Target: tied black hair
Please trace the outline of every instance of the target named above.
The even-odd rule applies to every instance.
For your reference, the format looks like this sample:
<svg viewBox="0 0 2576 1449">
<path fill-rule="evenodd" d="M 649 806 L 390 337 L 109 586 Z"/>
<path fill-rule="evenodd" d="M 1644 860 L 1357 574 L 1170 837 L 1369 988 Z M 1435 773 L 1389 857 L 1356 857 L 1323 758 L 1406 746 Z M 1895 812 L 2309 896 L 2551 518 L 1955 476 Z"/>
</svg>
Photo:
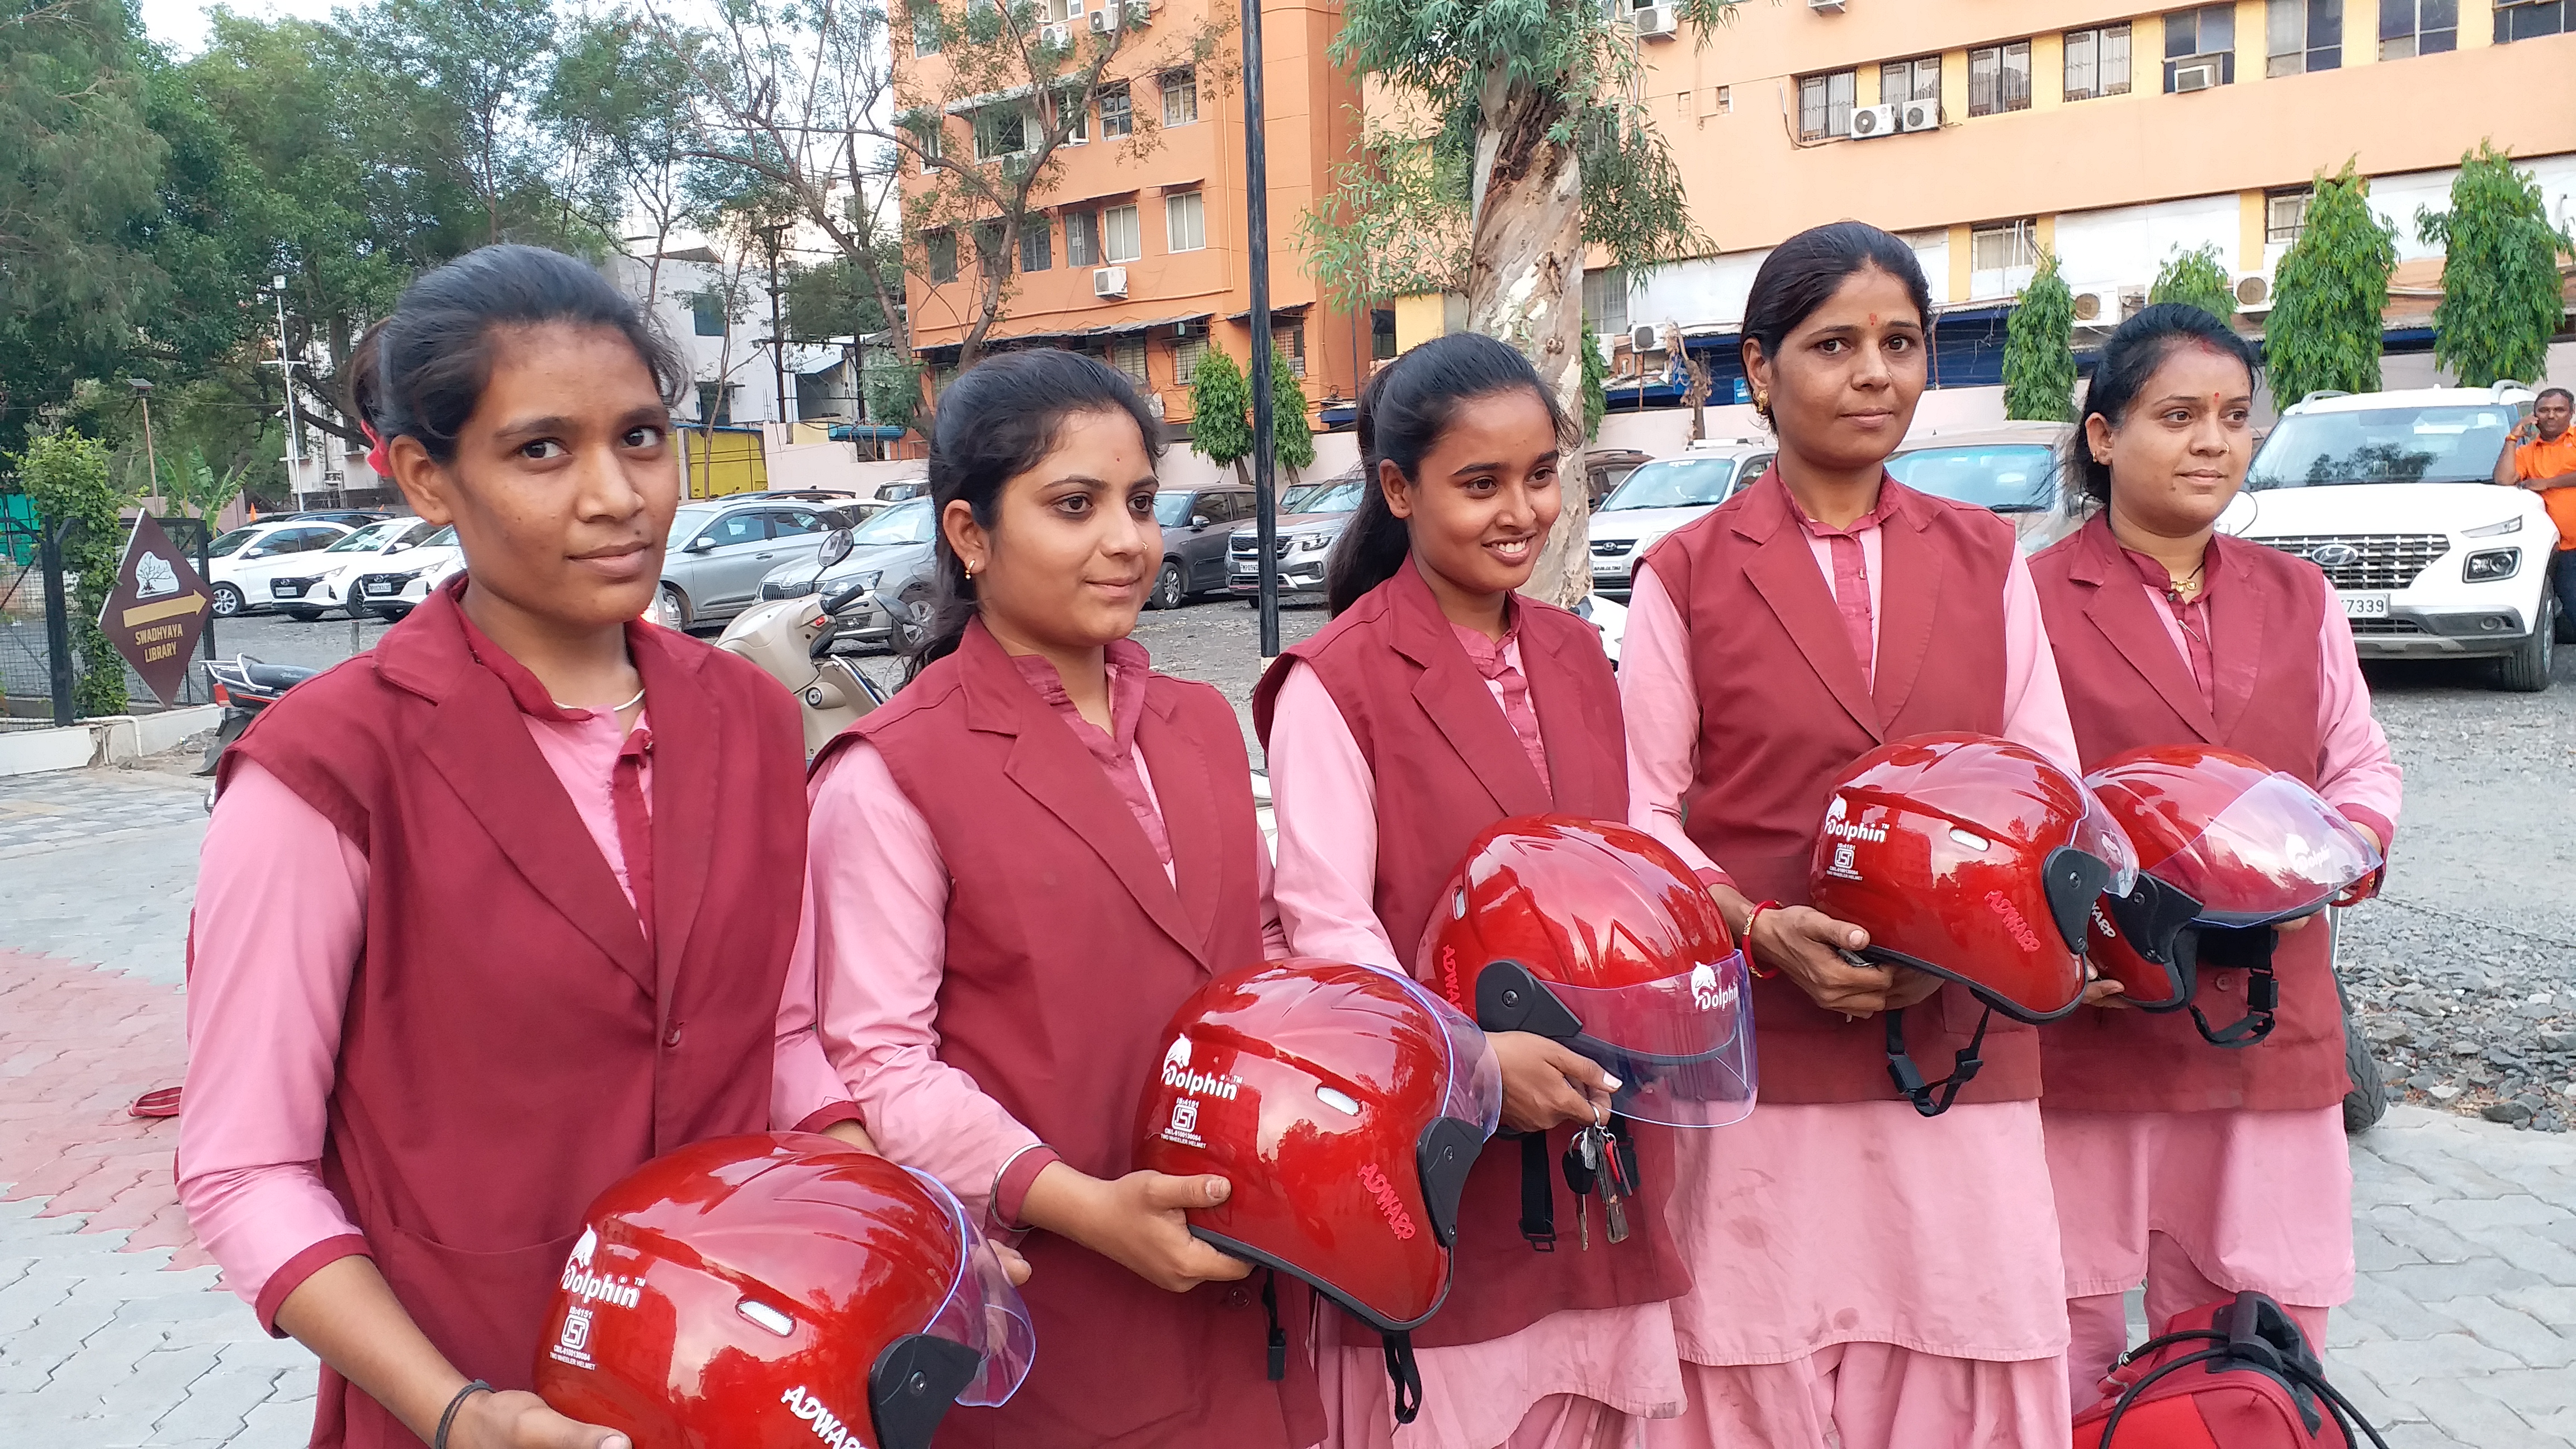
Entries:
<svg viewBox="0 0 2576 1449">
<path fill-rule="evenodd" d="M 2148 306 L 2119 325 L 2105 344 L 2074 433 L 2068 438 L 2065 471 L 2097 505 L 2108 505 L 2113 470 L 2108 462 L 2094 458 L 2088 436 L 2090 418 L 2100 414 L 2114 430 L 2124 422 L 2131 406 L 2169 356 L 2180 347 L 2201 346 L 2244 365 L 2250 384 L 2260 369 L 2260 358 L 2253 346 L 2207 310 L 2193 305 L 2169 303 Z"/>
<path fill-rule="evenodd" d="M 1743 327 L 1743 361 L 1749 376 L 1757 360 L 1778 358 L 1788 336 L 1857 273 L 1875 267 L 1903 284 L 1923 325 L 1929 330 L 1932 314 L 1929 283 L 1913 250 L 1901 238 L 1867 223 L 1845 220 L 1809 228 L 1775 247 L 1760 266 L 1749 293 Z M 1756 403 L 1766 425 L 1772 418 L 1767 396 Z"/>
</svg>

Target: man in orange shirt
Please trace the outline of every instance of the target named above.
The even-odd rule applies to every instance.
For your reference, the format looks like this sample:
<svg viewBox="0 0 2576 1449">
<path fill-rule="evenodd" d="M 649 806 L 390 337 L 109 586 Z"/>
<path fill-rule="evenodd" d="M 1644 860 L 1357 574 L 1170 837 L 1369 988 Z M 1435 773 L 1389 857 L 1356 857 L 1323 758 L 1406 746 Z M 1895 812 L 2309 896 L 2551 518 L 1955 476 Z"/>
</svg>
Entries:
<svg viewBox="0 0 2576 1449">
<path fill-rule="evenodd" d="M 2494 482 L 2539 491 L 2560 538 L 2551 562 L 2552 584 L 2558 600 L 2561 638 L 2576 621 L 2576 430 L 2569 425 L 2576 419 L 2576 396 L 2563 388 L 2549 388 L 2538 394 L 2531 416 L 2511 430 L 2494 470 Z"/>
</svg>

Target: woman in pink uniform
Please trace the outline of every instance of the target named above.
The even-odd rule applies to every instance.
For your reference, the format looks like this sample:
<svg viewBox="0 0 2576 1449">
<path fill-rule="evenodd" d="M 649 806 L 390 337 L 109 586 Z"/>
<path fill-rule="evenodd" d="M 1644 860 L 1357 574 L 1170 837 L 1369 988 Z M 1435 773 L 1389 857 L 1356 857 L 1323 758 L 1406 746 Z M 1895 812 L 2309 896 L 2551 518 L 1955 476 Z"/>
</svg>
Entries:
<svg viewBox="0 0 2576 1449">
<path fill-rule="evenodd" d="M 1420 345 L 1372 378 L 1359 403 L 1360 446 L 1371 489 L 1328 565 L 1332 625 L 1287 653 L 1261 681 L 1253 707 L 1267 752 L 1278 827 L 1277 906 L 1294 950 L 1410 973 L 1436 896 L 1478 834 L 1501 818 L 1549 812 L 1620 820 L 1628 802 L 1616 687 L 1593 626 L 1560 609 L 1517 596 L 1559 511 L 1563 418 L 1524 357 L 1498 340 L 1466 333 Z M 1678 1410 L 1681 1393 L 1666 1302 L 1686 1285 L 1659 1206 L 1674 1188 L 1666 1130 L 1636 1127 L 1645 1193 L 1627 1243 L 1611 1244 L 1598 1212 L 1583 1223 L 1555 1168 L 1576 1127 L 1592 1124 L 1614 1085 L 1591 1061 L 1534 1033 L 1501 1033 L 1493 1038 L 1503 1069 L 1506 1127 L 1547 1135 L 1545 1186 L 1556 1206 L 1553 1249 L 1537 1252 L 1521 1231 L 1522 1153 L 1501 1141 L 1481 1155 L 1462 1194 L 1455 1280 L 1441 1312 L 1412 1334 L 1422 1385 L 1420 1418 L 1397 1432 L 1375 1335 L 1352 1332 L 1336 1366 L 1339 1444 L 1471 1449 L 1632 1444 L 1637 1419 Z"/>
<path fill-rule="evenodd" d="M 1158 674 L 1130 635 L 1163 554 L 1153 509 L 1160 430 L 1126 381 L 1094 359 L 1046 349 L 987 360 L 943 390 L 930 462 L 942 607 L 908 684 L 817 758 L 812 789 L 811 860 L 825 1042 L 888 1156 L 936 1175 L 998 1230 L 1021 1231 L 1034 1274 L 1025 1295 L 1041 1347 L 1029 1376 L 1006 1407 L 950 1411 L 939 1443 L 1033 1449 L 1145 1446 L 1299 1449 L 1324 1437 L 1307 1342 L 1311 1296 L 1300 1281 L 1247 1282 L 1248 1266 L 1189 1237 L 1182 1210 L 1224 1200 L 1226 1180 L 1132 1170 L 1136 1116 L 1175 1008 L 1213 974 L 1264 960 L 1268 874 L 1238 719 L 1217 690 Z"/>
<path fill-rule="evenodd" d="M 634 622 L 652 597 L 678 491 L 667 416 L 687 373 L 633 307 L 586 264 L 542 249 L 498 245 L 419 279 L 355 354 L 353 411 L 381 441 L 375 460 L 425 519 L 455 525 L 468 568 L 369 651 L 297 687 L 226 752 L 194 910 L 180 1193 L 199 1237 L 271 1331 L 296 1337 L 323 1359 L 314 1445 L 623 1449 L 624 1436 L 558 1416 L 525 1389 L 552 1291 L 593 1196 L 651 1156 L 712 1136 L 793 1126 L 867 1140 L 815 1036 L 811 962 L 799 955 L 802 736 L 793 705 L 749 665 L 672 632 Z"/>
<path fill-rule="evenodd" d="M 1928 289 L 1911 249 L 1879 229 L 1847 221 L 1803 232 L 1775 249 L 1759 270 L 1746 307 L 1744 362 L 1780 450 L 1766 475 L 1647 554 L 1630 607 L 1621 666 L 1633 818 L 1701 869 L 1731 928 L 1750 939 L 1763 1103 L 1726 1134 L 1686 1134 L 1673 1216 L 1694 1284 L 1673 1310 L 1691 1401 L 1682 1420 L 1648 1426 L 1650 1444 L 1925 1448 L 2064 1445 L 2069 1417 L 2057 1228 L 2041 1142 L 2037 1034 L 1998 1017 L 1984 1039 L 1982 1070 L 1946 1114 L 1925 1119 L 1892 1088 L 1880 1012 L 1900 1008 L 1912 1058 L 1934 1072 L 1965 1045 L 1983 1013 L 1966 989 L 1920 973 L 1851 963 L 1866 933 L 1804 906 L 1812 848 L 1832 780 L 1877 744 L 1931 731 L 1968 730 L 2012 738 L 2072 767 L 2075 752 L 2034 592 L 2009 526 L 1984 511 L 1908 490 L 1884 473 L 1926 385 Z"/>
<path fill-rule="evenodd" d="M 2242 485 L 2250 459 L 2254 356 L 2234 332 L 2198 308 L 2151 307 L 2123 324 L 2106 345 L 2066 467 L 2102 510 L 2031 563 L 2084 764 L 2152 744 L 2206 744 L 2234 750 L 2310 784 L 2385 851 L 2399 810 L 2400 774 L 2374 718 L 2347 621 L 2314 563 L 2214 532 L 2214 523 Z M 2188 1014 L 2124 1010 L 2116 998 L 2043 1029 L 2047 1144 L 2064 1236 L 2074 1398 L 2086 1404 L 2126 1344 L 2121 1292 L 2144 1281 L 2152 1326 L 2183 1309 L 2252 1288 L 2282 1301 L 2321 1351 L 2327 1308 L 2348 1298 L 2354 1277 L 2350 1170 L 2339 1104 L 2347 1091 L 2344 1021 L 2332 974 L 2332 929 L 2312 918 L 2282 930 L 2274 963 L 2281 994 L 2274 1030 L 2257 1045 L 2231 1050 L 2208 1045 Z M 2197 997 L 2213 1024 L 2245 1015 L 2245 973 L 2201 968 Z"/>
</svg>

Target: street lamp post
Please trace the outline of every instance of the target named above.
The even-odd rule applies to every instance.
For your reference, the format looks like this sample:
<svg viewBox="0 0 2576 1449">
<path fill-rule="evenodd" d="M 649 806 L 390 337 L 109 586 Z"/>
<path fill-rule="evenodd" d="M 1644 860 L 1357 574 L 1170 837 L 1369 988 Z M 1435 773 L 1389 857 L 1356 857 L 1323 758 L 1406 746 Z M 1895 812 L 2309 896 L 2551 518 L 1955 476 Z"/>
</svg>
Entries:
<svg viewBox="0 0 2576 1449">
<path fill-rule="evenodd" d="M 146 441 L 148 482 L 146 511 L 158 516 L 162 511 L 158 485 L 157 458 L 149 409 L 149 396 L 155 384 L 142 378 L 129 378 L 128 383 L 135 393 L 141 406 Z"/>
<path fill-rule="evenodd" d="M 286 455 L 289 507 L 300 505 L 301 458 L 299 437 L 300 425 L 295 398 L 292 373 L 294 362 L 289 347 L 284 297 L 287 279 L 282 273 L 272 277 L 272 288 L 276 304 L 278 357 L 275 364 L 280 367 L 285 400 L 287 451 Z"/>
<path fill-rule="evenodd" d="M 1267 184 L 1261 0 L 1242 0 L 1242 52 L 1246 138 L 1247 244 L 1249 263 L 1253 448 L 1257 517 L 1259 644 L 1264 659 L 1280 653 L 1277 540 Z"/>
</svg>

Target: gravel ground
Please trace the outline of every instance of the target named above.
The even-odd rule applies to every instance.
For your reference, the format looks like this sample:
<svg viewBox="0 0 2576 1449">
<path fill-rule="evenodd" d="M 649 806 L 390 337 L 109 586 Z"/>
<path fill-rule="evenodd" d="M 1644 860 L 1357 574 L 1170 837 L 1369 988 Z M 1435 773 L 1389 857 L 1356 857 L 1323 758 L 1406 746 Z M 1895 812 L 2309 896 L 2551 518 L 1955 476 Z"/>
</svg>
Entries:
<svg viewBox="0 0 2576 1449">
<path fill-rule="evenodd" d="M 2393 1097 L 2551 1132 L 2576 1124 L 2576 770 L 2576 649 L 2560 650 L 2555 687 L 2534 696 L 2494 691 L 2480 665 L 2388 664 L 2369 668 L 2377 712 L 2406 773 L 2406 799 L 2390 881 L 2383 897 L 2344 914 L 2341 954 L 2348 985 Z M 1216 684 L 1238 708 L 1252 751 L 1247 707 L 1260 671 L 1255 610 L 1220 597 L 1144 616 L 1137 636 L 1164 670 Z M 343 619 L 304 624 L 256 615 L 219 625 L 224 654 L 247 652 L 275 663 L 327 665 L 352 653 L 351 625 Z M 1322 627 L 1320 604 L 1293 604 L 1282 611 L 1282 642 L 1294 643 Z M 356 645 L 370 648 L 385 626 L 370 620 L 359 626 Z M 865 667 L 890 680 L 893 658 L 880 655 Z"/>
</svg>

